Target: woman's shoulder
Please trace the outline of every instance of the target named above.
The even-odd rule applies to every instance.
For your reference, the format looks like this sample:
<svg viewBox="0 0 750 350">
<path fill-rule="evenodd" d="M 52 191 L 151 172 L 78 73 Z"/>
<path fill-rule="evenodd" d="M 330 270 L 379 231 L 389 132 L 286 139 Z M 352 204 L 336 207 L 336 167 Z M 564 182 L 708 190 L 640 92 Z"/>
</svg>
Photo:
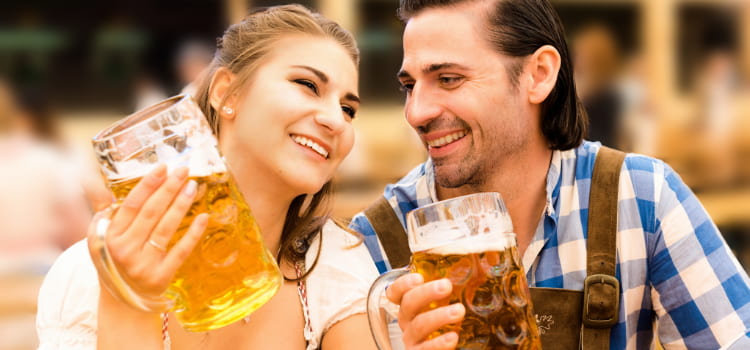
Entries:
<svg viewBox="0 0 750 350">
<path fill-rule="evenodd" d="M 98 285 L 98 280 L 95 268 L 90 257 L 86 240 L 84 239 L 75 243 L 67 249 L 57 258 L 45 277 L 45 284 L 50 283 L 81 284 L 80 283 Z"/>
<path fill-rule="evenodd" d="M 378 274 L 360 235 L 348 230 L 329 220 L 324 226 L 321 233 L 312 243 L 306 259 L 306 265 L 310 267 L 317 256 L 318 260 L 306 281 L 312 327 L 318 342 L 323 334 L 336 323 L 353 315 L 365 313 L 365 303 L 369 287 Z M 321 248 L 319 256 L 316 252 Z"/>
<path fill-rule="evenodd" d="M 344 267 L 357 269 L 359 273 L 363 273 L 377 277 L 378 273 L 366 247 L 363 236 L 357 232 L 350 230 L 333 220 L 328 220 L 322 228 L 321 233 L 311 242 L 310 249 L 307 254 L 306 261 L 307 266 L 311 266 L 310 264 L 318 257 L 318 261 L 317 265 L 321 265 L 328 266 L 328 269 L 338 270 Z M 318 256 L 318 249 L 322 250 Z"/>
<path fill-rule="evenodd" d="M 334 247 L 338 249 L 348 249 L 363 244 L 363 236 L 357 232 L 346 228 L 337 222 L 331 219 L 329 219 L 322 228 L 321 233 L 323 237 L 323 244 L 328 247 Z"/>
</svg>

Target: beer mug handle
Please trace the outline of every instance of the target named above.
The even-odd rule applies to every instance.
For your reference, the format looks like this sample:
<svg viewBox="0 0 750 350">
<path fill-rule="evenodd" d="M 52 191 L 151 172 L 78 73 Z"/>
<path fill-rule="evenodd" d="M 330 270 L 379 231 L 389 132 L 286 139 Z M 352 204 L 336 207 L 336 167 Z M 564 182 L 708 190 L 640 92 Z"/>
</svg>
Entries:
<svg viewBox="0 0 750 350">
<path fill-rule="evenodd" d="M 395 319 L 398 315 L 399 306 L 390 302 L 385 295 L 386 288 L 398 278 L 410 272 L 409 268 L 401 268 L 389 271 L 383 274 L 376 279 L 369 290 L 367 300 L 367 312 L 368 320 L 372 335 L 379 350 L 390 350 L 391 346 L 385 314 L 380 311 L 383 310 Z"/>
<path fill-rule="evenodd" d="M 174 301 L 165 297 L 151 297 L 139 295 L 125 280 L 120 273 L 108 250 L 106 242 L 106 235 L 112 216 L 116 209 L 115 204 L 105 209 L 96 213 L 88 229 L 88 236 L 90 252 L 92 260 L 97 270 L 100 281 L 111 294 L 117 298 L 138 309 L 149 312 L 163 312 L 172 308 Z"/>
</svg>

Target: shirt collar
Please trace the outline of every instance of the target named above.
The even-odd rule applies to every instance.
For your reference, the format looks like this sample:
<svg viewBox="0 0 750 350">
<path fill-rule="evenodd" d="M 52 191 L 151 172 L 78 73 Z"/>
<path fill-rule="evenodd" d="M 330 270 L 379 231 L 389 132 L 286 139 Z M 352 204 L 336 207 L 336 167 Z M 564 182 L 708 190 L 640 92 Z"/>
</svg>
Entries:
<svg viewBox="0 0 750 350">
<path fill-rule="evenodd" d="M 425 171 L 425 175 L 417 182 L 417 197 L 419 202 L 418 205 L 421 206 L 426 204 L 433 203 L 439 201 L 436 192 L 434 166 L 431 158 L 428 157 L 427 161 L 425 163 L 424 167 Z M 422 199 L 426 199 L 426 203 L 422 203 Z"/>
<path fill-rule="evenodd" d="M 554 149 L 550 163 L 546 180 L 546 197 L 545 214 L 551 217 L 555 217 L 557 216 L 555 208 L 559 195 L 561 178 L 562 156 L 562 152 Z"/>
</svg>

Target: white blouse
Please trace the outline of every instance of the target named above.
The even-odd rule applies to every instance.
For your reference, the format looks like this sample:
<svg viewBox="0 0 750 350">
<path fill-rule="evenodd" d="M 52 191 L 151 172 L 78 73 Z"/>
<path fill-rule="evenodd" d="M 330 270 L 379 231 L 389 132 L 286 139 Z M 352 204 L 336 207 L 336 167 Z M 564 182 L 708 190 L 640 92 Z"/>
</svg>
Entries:
<svg viewBox="0 0 750 350">
<path fill-rule="evenodd" d="M 329 220 L 322 230 L 323 240 L 322 251 L 316 266 L 306 281 L 308 304 L 312 332 L 304 334 L 308 344 L 307 350 L 319 349 L 323 335 L 334 324 L 350 316 L 366 312 L 366 298 L 370 285 L 379 274 L 369 256 L 367 249 L 357 236 L 345 231 Z M 98 277 L 84 240 L 77 243 L 63 253 L 48 272 L 39 293 L 37 316 L 37 331 L 41 350 L 54 349 L 96 349 L 97 312 L 99 292 Z M 306 257 L 306 265 L 310 266 L 315 258 L 319 242 L 317 237 L 312 243 Z"/>
</svg>

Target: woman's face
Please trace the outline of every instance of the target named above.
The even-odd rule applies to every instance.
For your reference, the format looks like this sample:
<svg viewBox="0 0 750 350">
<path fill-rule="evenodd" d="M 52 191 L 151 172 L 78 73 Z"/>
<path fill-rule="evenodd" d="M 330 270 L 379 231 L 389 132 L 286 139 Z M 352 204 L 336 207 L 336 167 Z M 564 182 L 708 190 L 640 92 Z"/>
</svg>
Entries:
<svg viewBox="0 0 750 350">
<path fill-rule="evenodd" d="M 296 35 L 281 39 L 263 61 L 244 88 L 240 90 L 235 108 L 236 117 L 230 122 L 234 124 L 228 135 L 222 130 L 222 137 L 232 137 L 233 152 L 240 152 L 236 158 L 242 165 L 243 176 L 260 177 L 270 185 L 275 183 L 292 192 L 294 196 L 305 193 L 315 193 L 330 179 L 341 162 L 351 150 L 354 140 L 354 131 L 351 123 L 354 115 L 359 108 L 357 68 L 345 49 L 331 39 L 302 35 Z"/>
</svg>

